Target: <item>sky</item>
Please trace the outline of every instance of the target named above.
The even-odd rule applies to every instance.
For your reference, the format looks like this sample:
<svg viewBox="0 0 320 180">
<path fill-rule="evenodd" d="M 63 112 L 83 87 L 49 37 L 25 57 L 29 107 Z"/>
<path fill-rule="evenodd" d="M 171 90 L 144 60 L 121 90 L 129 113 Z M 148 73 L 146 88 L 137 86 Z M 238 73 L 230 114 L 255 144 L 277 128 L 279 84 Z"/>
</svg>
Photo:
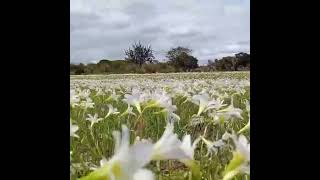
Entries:
<svg viewBox="0 0 320 180">
<path fill-rule="evenodd" d="M 187 47 L 193 50 L 192 55 L 199 59 L 199 64 L 204 64 L 210 59 L 220 58 L 224 56 L 233 55 L 239 52 L 250 52 L 250 0 L 70 0 L 70 59 L 71 63 L 88 63 L 97 62 L 102 59 L 116 60 L 125 58 L 124 50 L 129 48 L 133 43 L 139 41 L 145 45 L 150 45 L 154 51 L 155 58 L 160 61 L 165 60 L 166 52 L 171 48 L 179 46 Z"/>
</svg>

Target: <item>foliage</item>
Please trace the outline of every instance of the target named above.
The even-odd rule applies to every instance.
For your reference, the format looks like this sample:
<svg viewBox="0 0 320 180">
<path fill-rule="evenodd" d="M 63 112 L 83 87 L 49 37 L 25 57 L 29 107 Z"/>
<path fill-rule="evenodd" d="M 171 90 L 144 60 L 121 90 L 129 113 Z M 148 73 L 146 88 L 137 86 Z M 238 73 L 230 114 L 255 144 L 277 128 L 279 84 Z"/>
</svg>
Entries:
<svg viewBox="0 0 320 180">
<path fill-rule="evenodd" d="M 250 68 L 250 54 L 249 54 L 241 52 L 236 54 L 234 55 L 236 56 L 230 56 L 224 57 L 221 59 L 220 60 L 216 59 L 215 60 L 214 62 L 209 60 L 208 62 L 208 66 L 212 69 L 220 71 L 232 71 L 245 70 L 249 70 Z"/>
<path fill-rule="evenodd" d="M 147 62 L 152 63 L 152 62 L 154 58 L 153 51 L 150 45 L 149 46 L 145 46 L 138 42 L 139 43 L 135 43 L 132 45 L 132 49 L 130 48 L 126 50 L 125 51 L 126 56 L 125 60 L 126 60 L 133 63 L 138 64 L 140 67 Z"/>
<path fill-rule="evenodd" d="M 189 71 L 198 67 L 198 60 L 190 54 L 192 51 L 191 49 L 178 46 L 180 47 L 170 49 L 167 53 L 167 57 L 169 61 L 169 63 L 173 65 L 176 69 L 180 68 L 184 71 Z"/>
<path fill-rule="evenodd" d="M 187 54 L 192 51 L 186 48 L 179 47 L 173 49 L 168 52 L 168 58 L 173 60 L 168 60 L 168 62 L 160 62 L 154 59 L 152 63 L 137 64 L 130 61 L 120 60 L 109 60 L 105 59 L 101 60 L 96 64 L 91 63 L 86 65 L 81 63 L 77 65 L 75 64 L 70 64 L 70 74 L 73 75 L 98 74 L 120 74 L 137 73 L 141 74 L 146 73 L 162 73 L 183 72 L 187 71 L 196 72 L 226 71 L 231 71 L 250 70 L 250 54 L 245 53 L 241 52 L 236 54 L 233 56 L 224 57 L 220 59 L 215 59 L 215 61 L 208 60 L 208 64 L 204 66 L 198 66 L 197 63 L 198 60 L 194 57 Z"/>
</svg>

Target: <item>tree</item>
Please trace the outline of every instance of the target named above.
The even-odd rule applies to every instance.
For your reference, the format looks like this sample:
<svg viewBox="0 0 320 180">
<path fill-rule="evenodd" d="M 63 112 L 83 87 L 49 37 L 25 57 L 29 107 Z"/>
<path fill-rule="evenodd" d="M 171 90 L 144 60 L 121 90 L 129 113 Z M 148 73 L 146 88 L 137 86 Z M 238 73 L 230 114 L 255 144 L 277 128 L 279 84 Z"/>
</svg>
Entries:
<svg viewBox="0 0 320 180">
<path fill-rule="evenodd" d="M 80 75 L 85 73 L 85 65 L 82 63 L 80 63 L 77 67 L 76 71 L 75 72 L 76 75 Z"/>
<path fill-rule="evenodd" d="M 215 62 L 211 60 L 208 60 L 208 65 L 207 63 L 208 68 L 211 72 L 212 69 L 213 71 L 216 70 L 216 63 L 217 59 L 216 58 Z"/>
<path fill-rule="evenodd" d="M 198 67 L 198 59 L 197 59 L 189 54 L 193 51 L 191 49 L 178 46 L 180 47 L 175 48 L 171 48 L 167 53 L 167 57 L 169 60 L 169 64 L 173 65 L 176 68 L 182 68 L 184 71 L 193 69 Z"/>
<path fill-rule="evenodd" d="M 180 46 L 176 48 L 172 48 L 167 52 L 167 56 L 165 56 L 169 59 L 169 63 L 175 66 L 179 66 L 180 61 L 179 63 L 178 59 L 179 61 L 179 56 L 181 56 L 183 52 L 184 53 L 189 54 L 193 51 L 192 50 L 187 48 L 181 47 Z"/>
<path fill-rule="evenodd" d="M 216 58 L 215 63 L 216 69 L 222 71 L 231 71 L 235 70 L 236 58 L 234 57 L 229 56 L 225 57 L 221 58 L 223 59 L 217 60 Z"/>
<path fill-rule="evenodd" d="M 143 45 L 139 42 L 140 43 L 135 43 L 132 45 L 132 49 L 125 50 L 126 58 L 124 58 L 128 61 L 139 65 L 140 69 L 142 65 L 143 64 L 147 62 L 153 63 L 152 62 L 154 58 L 153 53 L 153 51 L 150 45 L 149 46 L 145 46 Z"/>
<path fill-rule="evenodd" d="M 178 58 L 180 63 L 182 64 L 180 64 L 184 71 L 191 71 L 189 70 L 194 69 L 198 67 L 198 60 L 194 57 L 190 55 L 186 54 L 188 53 L 183 52 Z"/>
<path fill-rule="evenodd" d="M 235 56 L 237 60 L 236 67 L 236 71 L 237 69 L 237 68 L 241 66 L 246 67 L 250 67 L 250 54 L 244 53 L 245 52 L 242 52 L 235 54 Z"/>
</svg>

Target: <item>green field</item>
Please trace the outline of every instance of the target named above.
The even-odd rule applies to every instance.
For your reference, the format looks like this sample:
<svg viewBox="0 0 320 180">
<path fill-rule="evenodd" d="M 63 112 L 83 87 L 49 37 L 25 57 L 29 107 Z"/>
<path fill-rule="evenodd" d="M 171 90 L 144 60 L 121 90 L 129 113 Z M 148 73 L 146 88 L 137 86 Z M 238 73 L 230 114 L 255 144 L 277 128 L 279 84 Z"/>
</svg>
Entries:
<svg viewBox="0 0 320 180">
<path fill-rule="evenodd" d="M 231 179 L 250 179 L 250 72 L 218 72 L 216 73 L 191 73 L 107 75 L 71 76 L 70 85 L 70 173 L 71 179 L 106 180 L 169 179 L 224 180 Z"/>
</svg>

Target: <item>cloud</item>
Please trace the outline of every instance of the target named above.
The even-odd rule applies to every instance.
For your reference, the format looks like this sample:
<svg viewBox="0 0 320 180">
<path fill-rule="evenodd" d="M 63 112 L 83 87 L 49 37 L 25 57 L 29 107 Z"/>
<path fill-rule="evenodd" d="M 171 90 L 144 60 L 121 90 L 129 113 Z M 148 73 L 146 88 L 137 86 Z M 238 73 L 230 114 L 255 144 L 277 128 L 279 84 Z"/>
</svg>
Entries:
<svg viewBox="0 0 320 180">
<path fill-rule="evenodd" d="M 219 57 L 222 55 L 230 55 L 241 51 L 250 52 L 250 11 L 249 0 L 187 0 L 181 1 L 175 0 L 165 0 L 161 1 L 153 0 L 71 0 L 71 7 L 70 11 L 71 21 L 70 27 L 71 39 L 70 47 L 71 55 L 71 62 L 75 63 L 97 61 L 101 59 L 124 59 L 124 50 L 128 48 L 132 43 L 139 41 L 145 44 L 151 44 L 155 52 L 156 59 L 164 60 L 166 51 L 173 47 L 180 46 L 185 46 L 193 49 L 193 54 L 202 62 Z"/>
</svg>

